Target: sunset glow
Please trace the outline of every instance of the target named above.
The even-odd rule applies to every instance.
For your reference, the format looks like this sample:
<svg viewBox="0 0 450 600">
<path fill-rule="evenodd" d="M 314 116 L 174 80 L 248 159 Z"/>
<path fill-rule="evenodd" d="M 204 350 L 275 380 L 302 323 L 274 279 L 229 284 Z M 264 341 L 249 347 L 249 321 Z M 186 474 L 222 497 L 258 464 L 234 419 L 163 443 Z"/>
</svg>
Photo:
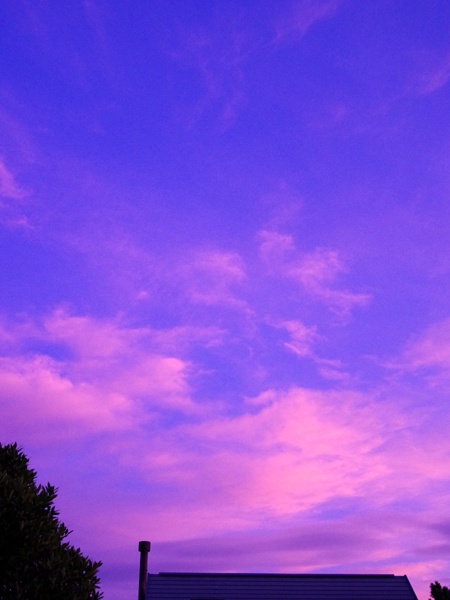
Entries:
<svg viewBox="0 0 450 600">
<path fill-rule="evenodd" d="M 5 0 L 0 9 L 1 50 L 0 121 L 0 442 L 21 445 L 41 483 L 49 481 L 59 489 L 56 505 L 71 534 L 70 541 L 104 566 L 99 571 L 106 600 L 126 600 L 138 592 L 138 540 L 152 540 L 149 571 L 368 573 L 406 574 L 421 600 L 427 600 L 431 580 L 450 584 L 450 5 L 449 0 L 243 0 L 219 1 Z"/>
</svg>

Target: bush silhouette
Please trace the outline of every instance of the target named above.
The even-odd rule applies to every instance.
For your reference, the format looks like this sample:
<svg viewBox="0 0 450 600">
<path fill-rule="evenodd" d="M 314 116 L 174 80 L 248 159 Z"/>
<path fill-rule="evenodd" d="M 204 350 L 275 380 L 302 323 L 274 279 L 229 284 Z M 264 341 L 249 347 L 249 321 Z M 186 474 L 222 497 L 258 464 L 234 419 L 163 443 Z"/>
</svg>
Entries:
<svg viewBox="0 0 450 600">
<path fill-rule="evenodd" d="M 4 446 L 0 445 L 0 599 L 5 600 L 43 600 L 100 600 L 103 595 L 98 591 L 99 581 L 97 573 L 102 562 L 94 562 L 82 555 L 80 550 L 63 541 L 70 533 L 64 524 L 58 521 L 58 513 L 53 504 L 56 494 L 56 489 L 48 483 L 47 486 L 36 485 L 36 472 L 28 467 L 28 457 L 14 444 Z"/>
<path fill-rule="evenodd" d="M 440 583 L 436 581 L 433 585 L 433 583 L 430 584 L 431 591 L 431 595 L 434 600 L 450 600 L 450 592 L 449 588 L 445 586 L 443 588 Z"/>
</svg>

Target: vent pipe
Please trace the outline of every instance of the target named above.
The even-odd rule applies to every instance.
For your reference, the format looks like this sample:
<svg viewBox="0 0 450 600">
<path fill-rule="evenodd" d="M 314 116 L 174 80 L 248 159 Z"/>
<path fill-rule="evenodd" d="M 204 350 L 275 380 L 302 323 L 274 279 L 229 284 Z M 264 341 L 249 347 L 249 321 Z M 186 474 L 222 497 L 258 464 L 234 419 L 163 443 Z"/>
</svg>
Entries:
<svg viewBox="0 0 450 600">
<path fill-rule="evenodd" d="M 148 561 L 148 554 L 150 550 L 151 545 L 149 541 L 140 541 L 139 544 L 139 552 L 141 553 L 140 560 L 139 586 L 139 600 L 145 600 L 146 592 L 147 577 Z"/>
</svg>

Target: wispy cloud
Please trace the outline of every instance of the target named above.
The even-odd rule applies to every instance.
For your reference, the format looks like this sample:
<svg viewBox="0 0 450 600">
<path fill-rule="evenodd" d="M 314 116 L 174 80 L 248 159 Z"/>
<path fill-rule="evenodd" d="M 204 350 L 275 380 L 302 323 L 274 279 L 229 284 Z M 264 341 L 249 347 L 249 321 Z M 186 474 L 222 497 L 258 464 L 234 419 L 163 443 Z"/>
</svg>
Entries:
<svg viewBox="0 0 450 600">
<path fill-rule="evenodd" d="M 18 156 L 28 163 L 34 163 L 36 159 L 36 153 L 30 132 L 23 119 L 17 118 L 14 113 L 18 112 L 17 101 L 10 99 L 6 103 L 4 99 L 0 106 L 0 129 L 3 140 L 2 147 L 6 148 L 8 143 L 9 148 L 16 152 Z M 5 107 L 8 104 L 12 104 L 14 109 Z"/>
<path fill-rule="evenodd" d="M 269 265 L 273 264 L 277 267 L 280 261 L 284 261 L 286 255 L 295 251 L 296 247 L 293 238 L 290 234 L 282 234 L 275 231 L 266 231 L 264 230 L 259 233 L 260 244 L 259 249 L 261 256 Z"/>
<path fill-rule="evenodd" d="M 279 324 L 279 327 L 286 329 L 290 336 L 290 342 L 285 342 L 285 346 L 300 357 L 311 356 L 311 348 L 317 337 L 317 327 L 306 327 L 301 321 L 286 321 Z"/>
<path fill-rule="evenodd" d="M 0 158 L 0 224 L 9 228 L 32 229 L 29 219 L 23 209 L 23 200 L 30 193 L 18 184 L 16 178 L 6 165 L 4 161 Z"/>
<path fill-rule="evenodd" d="M 255 18 L 250 9 L 217 13 L 206 26 L 198 24 L 189 28 L 181 28 L 178 43 L 170 52 L 171 57 L 179 63 L 196 70 L 201 76 L 203 90 L 198 95 L 191 119 L 195 121 L 206 113 L 211 111 L 219 117 L 222 127 L 228 127 L 236 118 L 248 101 L 246 70 L 248 61 L 264 49 L 273 48 L 284 41 L 304 36 L 314 24 L 333 15 L 340 4 L 340 0 L 299 0 L 285 6 L 281 5 L 271 12 L 264 24 L 264 35 L 257 34 L 252 24 Z"/>
<path fill-rule="evenodd" d="M 206 27 L 199 24 L 188 29 L 181 29 L 178 43 L 176 48 L 170 51 L 171 58 L 188 68 L 193 68 L 201 75 L 202 90 L 200 90 L 190 116 L 191 124 L 210 111 L 217 117 L 222 127 L 228 127 L 234 120 L 246 101 L 246 96 L 244 90 L 244 64 L 249 53 L 255 48 L 248 30 L 234 22 L 226 19 L 221 15 Z"/>
<path fill-rule="evenodd" d="M 25 191 L 19 186 L 15 180 L 15 178 L 9 169 L 5 165 L 4 161 L 0 160 L 0 197 L 7 198 L 15 200 L 21 200 L 27 195 Z"/>
<path fill-rule="evenodd" d="M 339 277 L 348 270 L 340 257 L 338 252 L 332 249 L 319 247 L 311 252 L 302 253 L 297 250 L 291 235 L 270 231 L 262 231 L 259 235 L 260 241 L 260 255 L 267 265 L 271 273 L 283 276 L 300 284 L 303 290 L 323 303 L 332 311 L 344 317 L 348 317 L 354 308 L 366 305 L 370 300 L 370 295 L 352 292 L 338 287 Z"/>
<path fill-rule="evenodd" d="M 416 71 L 414 86 L 416 93 L 421 95 L 425 95 L 433 93 L 440 89 L 447 84 L 450 78 L 450 56 L 449 52 L 446 56 L 438 58 L 429 54 L 430 53 L 423 52 L 420 56 L 419 62 L 421 65 L 419 72 Z"/>
<path fill-rule="evenodd" d="M 246 303 L 236 295 L 236 287 L 243 283 L 247 277 L 242 259 L 237 253 L 229 252 L 210 251 L 195 254 L 191 261 L 181 266 L 186 281 L 185 285 L 187 294 L 192 302 L 210 305 L 219 304 L 225 304 L 246 310 Z"/>
<path fill-rule="evenodd" d="M 306 291 L 320 299 L 332 310 L 336 311 L 344 316 L 348 316 L 353 308 L 366 305 L 371 298 L 366 294 L 354 293 L 348 290 L 336 289 L 333 285 L 336 281 L 339 274 L 345 272 L 345 267 L 336 251 L 323 248 L 318 248 L 312 252 L 305 254 L 298 263 L 288 267 L 287 272 L 288 276 L 300 282 Z"/>
<path fill-rule="evenodd" d="M 307 326 L 299 320 L 292 321 L 284 321 L 276 323 L 270 322 L 268 324 L 278 329 L 285 330 L 288 334 L 290 340 L 283 342 L 285 348 L 292 352 L 300 359 L 310 359 L 316 366 L 320 375 L 325 379 L 343 382 L 347 382 L 350 376 L 345 370 L 344 366 L 340 360 L 320 357 L 317 353 L 315 348 L 323 338 L 317 332 L 317 326 Z M 264 394 L 261 398 L 267 398 Z"/>
<path fill-rule="evenodd" d="M 308 30 L 317 22 L 330 17 L 335 13 L 341 3 L 340 0 L 301 0 L 293 3 L 291 13 L 278 21 L 276 29 L 275 43 L 286 40 L 305 35 Z"/>
<path fill-rule="evenodd" d="M 422 333 L 415 336 L 410 340 L 401 356 L 393 360 L 388 364 L 391 368 L 398 369 L 402 372 L 412 372 L 425 378 L 431 385 L 444 385 L 447 389 L 450 382 L 450 319 L 446 319 L 440 322 L 435 323 L 426 328 Z"/>
</svg>

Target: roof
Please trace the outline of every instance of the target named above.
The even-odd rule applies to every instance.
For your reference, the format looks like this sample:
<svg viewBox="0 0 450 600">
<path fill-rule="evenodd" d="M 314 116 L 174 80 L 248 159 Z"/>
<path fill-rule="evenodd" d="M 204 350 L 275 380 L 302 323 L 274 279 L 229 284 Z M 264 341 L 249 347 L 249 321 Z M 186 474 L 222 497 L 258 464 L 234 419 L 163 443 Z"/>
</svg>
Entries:
<svg viewBox="0 0 450 600">
<path fill-rule="evenodd" d="M 381 575 L 349 575 L 267 574 L 230 574 L 208 573 L 161 573 L 148 575 L 146 600 L 351 600 L 418 600 L 407 576 Z"/>
</svg>

